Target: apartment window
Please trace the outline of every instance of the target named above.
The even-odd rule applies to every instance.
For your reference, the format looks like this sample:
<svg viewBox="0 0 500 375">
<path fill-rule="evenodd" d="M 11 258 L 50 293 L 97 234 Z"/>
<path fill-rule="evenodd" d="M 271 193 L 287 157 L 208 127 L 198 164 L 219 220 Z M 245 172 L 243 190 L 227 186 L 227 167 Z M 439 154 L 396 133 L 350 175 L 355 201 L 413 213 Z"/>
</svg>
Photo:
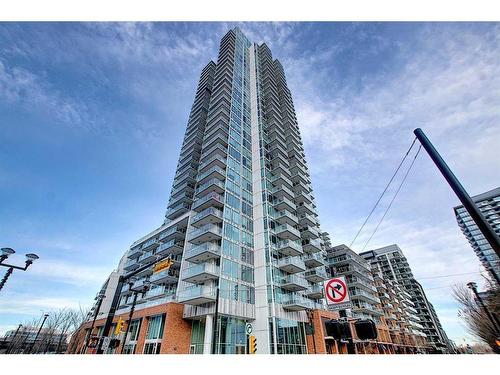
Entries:
<svg viewBox="0 0 500 375">
<path fill-rule="evenodd" d="M 143 353 L 146 354 L 159 354 L 160 352 L 165 320 L 165 314 L 162 315 L 154 316 L 149 319 L 148 328 L 146 336 L 146 340 Z"/>
<path fill-rule="evenodd" d="M 124 348 L 124 353 L 127 354 L 134 354 L 136 349 L 137 341 L 139 333 L 141 323 L 141 319 L 137 319 L 132 321 L 130 326 L 129 331 L 128 337 Z"/>
</svg>

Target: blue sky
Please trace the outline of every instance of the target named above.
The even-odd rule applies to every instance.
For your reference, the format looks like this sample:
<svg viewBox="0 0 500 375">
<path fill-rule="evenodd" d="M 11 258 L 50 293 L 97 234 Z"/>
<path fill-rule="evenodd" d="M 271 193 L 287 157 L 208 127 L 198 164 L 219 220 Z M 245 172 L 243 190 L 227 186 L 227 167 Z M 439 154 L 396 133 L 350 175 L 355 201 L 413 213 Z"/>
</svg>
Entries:
<svg viewBox="0 0 500 375">
<path fill-rule="evenodd" d="M 187 119 L 201 68 L 210 60 L 216 58 L 219 40 L 235 23 L 0 23 L 0 245 L 15 248 L 19 255 L 11 261 L 23 262 L 22 253 L 37 252 L 41 259 L 26 273 L 15 272 L 0 295 L 0 333 L 45 311 L 67 306 L 88 306 L 99 287 L 132 242 L 162 223 Z M 284 66 L 297 111 L 323 230 L 330 232 L 333 242 L 349 244 L 411 141 L 414 127 L 422 127 L 472 195 L 499 186 L 500 160 L 496 154 L 500 137 L 500 24 L 489 23 L 239 23 L 240 27 L 253 42 L 265 41 Z M 425 153 L 421 154 L 396 202 L 367 249 L 397 242 L 406 254 L 415 275 L 421 280 L 449 336 L 461 344 L 466 334 L 457 317 L 457 308 L 450 294 L 452 284 L 474 280 L 481 283 L 480 264 L 456 224 L 452 209 L 458 202 Z M 360 251 L 383 211 L 383 205 L 353 247 Z M 466 274 L 452 277 L 436 277 L 451 274 Z"/>
</svg>

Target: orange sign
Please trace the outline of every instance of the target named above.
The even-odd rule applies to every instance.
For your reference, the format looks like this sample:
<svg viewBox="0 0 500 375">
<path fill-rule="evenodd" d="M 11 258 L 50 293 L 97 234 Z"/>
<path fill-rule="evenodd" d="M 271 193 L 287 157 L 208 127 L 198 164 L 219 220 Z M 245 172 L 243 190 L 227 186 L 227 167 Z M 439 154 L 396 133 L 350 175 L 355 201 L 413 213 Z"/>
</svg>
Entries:
<svg viewBox="0 0 500 375">
<path fill-rule="evenodd" d="M 166 269 L 168 269 L 172 266 L 174 262 L 171 258 L 167 258 L 167 259 L 155 265 L 153 269 L 153 273 L 156 273 Z"/>
</svg>

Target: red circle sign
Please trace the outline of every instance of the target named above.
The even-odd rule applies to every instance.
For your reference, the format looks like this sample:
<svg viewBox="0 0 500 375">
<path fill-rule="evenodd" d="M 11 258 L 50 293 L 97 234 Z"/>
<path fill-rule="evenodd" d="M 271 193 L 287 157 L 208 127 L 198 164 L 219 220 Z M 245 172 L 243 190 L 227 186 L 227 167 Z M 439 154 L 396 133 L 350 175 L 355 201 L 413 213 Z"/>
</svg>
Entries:
<svg viewBox="0 0 500 375">
<path fill-rule="evenodd" d="M 347 292 L 347 288 L 345 283 L 340 279 L 335 278 L 330 280 L 327 284 L 325 288 L 326 296 L 331 302 L 337 303 L 341 302 L 346 298 Z"/>
</svg>

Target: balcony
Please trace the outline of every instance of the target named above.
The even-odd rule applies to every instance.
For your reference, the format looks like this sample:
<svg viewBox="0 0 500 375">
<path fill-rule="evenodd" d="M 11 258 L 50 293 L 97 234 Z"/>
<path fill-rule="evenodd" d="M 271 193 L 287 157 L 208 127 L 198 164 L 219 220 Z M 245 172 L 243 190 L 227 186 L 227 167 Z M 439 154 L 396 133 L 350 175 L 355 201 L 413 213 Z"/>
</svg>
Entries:
<svg viewBox="0 0 500 375">
<path fill-rule="evenodd" d="M 303 256 L 302 258 L 306 266 L 312 268 L 323 266 L 324 266 L 325 262 L 324 261 L 323 256 L 321 253 L 317 252 L 318 253 L 308 254 Z"/>
<path fill-rule="evenodd" d="M 300 258 L 296 257 L 287 257 L 285 258 L 279 259 L 277 262 L 277 267 L 283 271 L 284 271 L 288 273 L 293 274 L 305 271 L 306 268 L 304 263 Z"/>
<path fill-rule="evenodd" d="M 150 278 L 151 283 L 160 284 L 174 284 L 178 282 L 178 274 L 179 276 L 178 270 L 176 270 L 171 267 L 171 268 L 163 270 L 159 272 L 152 274 Z"/>
<path fill-rule="evenodd" d="M 314 226 L 318 223 L 317 222 L 316 218 L 312 215 L 305 213 L 303 213 L 298 215 L 299 224 L 302 226 Z"/>
<path fill-rule="evenodd" d="M 300 214 L 307 213 L 305 214 L 313 215 L 315 214 L 315 210 L 313 206 L 310 204 L 303 202 L 299 204 L 296 207 L 297 212 Z"/>
<path fill-rule="evenodd" d="M 220 209 L 223 207 L 224 203 L 224 199 L 223 195 L 218 194 L 214 192 L 212 192 L 202 197 L 197 199 L 193 204 L 192 209 L 198 212 L 199 212 L 206 209 L 210 207 L 216 207 Z"/>
<path fill-rule="evenodd" d="M 302 247 L 300 243 L 296 241 L 287 240 L 283 240 L 278 242 L 275 246 L 276 251 L 283 255 L 290 256 L 295 256 L 303 254 L 303 252 Z"/>
<path fill-rule="evenodd" d="M 295 201 L 298 203 L 302 203 L 304 202 L 310 204 L 314 203 L 313 202 L 313 198 L 312 195 L 307 193 L 302 192 L 295 197 Z"/>
<path fill-rule="evenodd" d="M 184 239 L 186 232 L 185 226 L 181 226 L 177 225 L 172 227 L 171 227 L 166 230 L 160 234 L 159 239 L 159 240 L 164 241 L 169 241 L 173 239 Z"/>
<path fill-rule="evenodd" d="M 140 246 L 136 246 L 136 247 L 130 249 L 128 254 L 127 257 L 131 259 L 133 259 L 137 258 L 142 254 L 142 250 Z"/>
<path fill-rule="evenodd" d="M 157 258 L 157 255 L 154 250 L 149 250 L 143 254 L 138 258 L 138 262 L 145 264 L 150 262 Z"/>
<path fill-rule="evenodd" d="M 296 275 L 288 275 L 280 281 L 280 284 L 281 288 L 291 291 L 294 291 L 305 290 L 308 288 L 308 284 L 306 280 L 303 278 Z"/>
<path fill-rule="evenodd" d="M 183 271 L 183 280 L 190 283 L 198 284 L 207 281 L 207 280 L 218 279 L 220 272 L 219 267 L 213 264 L 209 263 L 201 263 L 195 265 L 188 268 Z"/>
<path fill-rule="evenodd" d="M 301 237 L 304 239 L 317 239 L 320 235 L 319 230 L 315 227 L 304 227 L 300 229 L 300 231 Z"/>
<path fill-rule="evenodd" d="M 197 245 L 206 242 L 220 240 L 222 235 L 222 228 L 214 224 L 207 224 L 191 232 L 189 238 L 189 242 Z"/>
<path fill-rule="evenodd" d="M 350 288 L 349 292 L 351 296 L 351 298 L 364 300 L 365 301 L 376 304 L 380 303 L 380 301 L 375 295 L 358 288 Z"/>
<path fill-rule="evenodd" d="M 125 264 L 124 269 L 126 271 L 131 271 L 136 269 L 139 268 L 140 264 L 137 262 L 137 258 L 133 259 L 128 259 Z"/>
<path fill-rule="evenodd" d="M 312 253 L 321 251 L 321 241 L 318 239 L 311 239 L 313 240 L 308 239 L 302 241 L 302 246 L 305 251 L 309 253 Z"/>
<path fill-rule="evenodd" d="M 190 249 L 185 252 L 184 256 L 186 260 L 192 263 L 196 263 L 197 264 L 205 262 L 211 259 L 216 259 L 220 258 L 221 248 L 219 244 L 214 242 L 209 242 L 196 246 Z"/>
<path fill-rule="evenodd" d="M 204 172 L 210 168 L 216 166 L 220 167 L 221 169 L 225 169 L 226 167 L 226 158 L 216 154 L 207 159 L 206 159 L 201 163 L 200 164 L 199 168 L 199 172 Z"/>
<path fill-rule="evenodd" d="M 297 207 L 296 206 L 292 201 L 287 198 L 283 196 L 281 197 L 276 199 L 274 203 L 274 208 L 278 210 L 282 210 L 286 209 L 290 211 L 295 211 Z"/>
<path fill-rule="evenodd" d="M 282 303 L 284 310 L 297 311 L 303 310 L 314 307 L 313 306 L 312 301 L 296 293 L 292 293 L 292 294 L 285 295 L 284 294 Z"/>
<path fill-rule="evenodd" d="M 327 275 L 325 270 L 320 268 L 314 268 L 316 269 L 309 270 L 304 273 L 304 277 L 309 281 L 314 283 L 318 283 L 328 279 L 328 275 Z"/>
<path fill-rule="evenodd" d="M 202 195 L 202 194 L 214 192 L 215 193 L 221 194 L 224 192 L 225 188 L 224 182 L 219 179 L 215 178 L 212 178 L 201 184 L 196 188 L 196 194 L 198 195 Z"/>
<path fill-rule="evenodd" d="M 280 210 L 282 211 L 277 211 L 273 216 L 274 220 L 280 224 L 286 224 L 294 226 L 298 224 L 298 220 L 296 216 L 292 213 L 286 210 Z"/>
<path fill-rule="evenodd" d="M 191 225 L 198 227 L 211 223 L 213 224 L 218 223 L 222 223 L 223 217 L 223 211 L 214 207 L 209 207 L 192 217 Z"/>
<path fill-rule="evenodd" d="M 216 301 L 216 289 L 210 286 L 200 285 L 195 285 L 185 289 L 178 294 L 178 300 L 179 302 L 191 305 L 200 305 Z"/>
<path fill-rule="evenodd" d="M 300 234 L 299 230 L 288 224 L 283 224 L 273 229 L 276 234 L 280 239 L 291 240 L 299 240 L 300 238 Z"/>
<path fill-rule="evenodd" d="M 209 169 L 198 176 L 198 184 L 202 184 L 207 181 L 213 178 L 216 178 L 220 180 L 224 180 L 226 171 L 218 166 L 215 166 L 210 168 Z"/>
<path fill-rule="evenodd" d="M 191 205 L 187 203 L 180 203 L 175 206 L 168 209 L 166 215 L 167 219 L 173 220 L 178 217 L 182 215 L 190 210 Z"/>
<path fill-rule="evenodd" d="M 182 253 L 184 245 L 184 243 L 185 242 L 174 239 L 171 240 L 167 242 L 166 242 L 159 246 L 156 252 L 157 256 L 161 256 L 169 254 L 176 255 Z"/>
<path fill-rule="evenodd" d="M 204 149 L 203 154 L 201 157 L 202 161 L 203 160 L 210 157 L 214 155 L 219 155 L 225 158 L 227 155 L 227 147 L 223 146 L 219 144 L 216 144 L 216 145 L 210 148 L 208 148 Z"/>
<path fill-rule="evenodd" d="M 281 186 L 270 189 L 270 193 L 274 195 L 275 197 L 279 198 L 284 197 L 290 199 L 288 200 L 293 200 L 295 196 L 295 195 L 292 190 L 285 185 L 281 185 Z"/>
<path fill-rule="evenodd" d="M 318 284 L 317 284 L 310 287 L 305 291 L 305 295 L 313 299 L 319 299 L 323 298 L 323 286 Z"/>
<path fill-rule="evenodd" d="M 291 188 L 293 187 L 293 183 L 291 181 L 286 175 L 279 173 L 281 174 L 271 175 L 270 180 L 275 186 L 280 186 L 285 185 Z"/>
</svg>

